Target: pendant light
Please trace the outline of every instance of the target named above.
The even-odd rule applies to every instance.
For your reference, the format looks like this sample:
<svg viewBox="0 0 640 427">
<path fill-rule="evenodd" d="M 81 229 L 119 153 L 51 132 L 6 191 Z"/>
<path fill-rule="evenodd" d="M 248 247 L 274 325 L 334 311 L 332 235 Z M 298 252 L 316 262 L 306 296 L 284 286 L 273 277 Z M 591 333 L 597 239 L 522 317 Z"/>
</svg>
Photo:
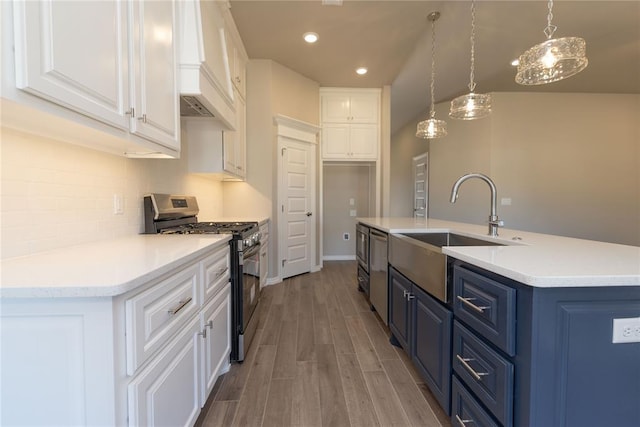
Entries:
<svg viewBox="0 0 640 427">
<path fill-rule="evenodd" d="M 471 49 L 470 82 L 468 86 L 470 92 L 468 94 L 455 98 L 451 103 L 449 116 L 455 119 L 467 120 L 471 120 L 485 117 L 491 113 L 491 95 L 487 94 L 476 94 L 474 91 L 476 85 L 474 81 L 475 59 L 475 1 L 471 0 L 471 37 L 470 35 Z"/>
<path fill-rule="evenodd" d="M 523 85 L 539 85 L 558 81 L 574 75 L 583 70 L 589 64 L 586 55 L 586 43 L 583 38 L 575 37 L 568 37 L 552 39 L 557 27 L 552 24 L 552 18 L 553 0 L 548 0 L 547 26 L 544 30 L 547 40 L 529 49 L 519 57 L 519 63 L 515 81 Z"/>
<path fill-rule="evenodd" d="M 447 136 L 446 121 L 435 119 L 435 97 L 434 93 L 435 83 L 435 21 L 440 18 L 440 13 L 436 11 L 429 14 L 428 19 L 432 24 L 432 50 L 431 73 L 430 92 L 431 90 L 431 103 L 429 119 L 419 122 L 417 128 L 416 137 L 427 139 L 432 139 Z"/>
</svg>

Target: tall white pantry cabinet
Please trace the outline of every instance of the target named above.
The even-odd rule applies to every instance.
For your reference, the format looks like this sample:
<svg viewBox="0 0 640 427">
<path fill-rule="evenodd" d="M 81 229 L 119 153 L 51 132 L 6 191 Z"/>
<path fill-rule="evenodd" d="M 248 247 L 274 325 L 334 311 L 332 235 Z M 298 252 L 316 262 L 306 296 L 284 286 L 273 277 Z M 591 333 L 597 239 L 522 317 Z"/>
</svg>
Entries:
<svg viewBox="0 0 640 427">
<path fill-rule="evenodd" d="M 322 156 L 323 160 L 350 161 L 376 161 L 379 155 L 380 133 L 380 89 L 360 89 L 320 88 L 321 108 L 321 130 Z"/>
</svg>

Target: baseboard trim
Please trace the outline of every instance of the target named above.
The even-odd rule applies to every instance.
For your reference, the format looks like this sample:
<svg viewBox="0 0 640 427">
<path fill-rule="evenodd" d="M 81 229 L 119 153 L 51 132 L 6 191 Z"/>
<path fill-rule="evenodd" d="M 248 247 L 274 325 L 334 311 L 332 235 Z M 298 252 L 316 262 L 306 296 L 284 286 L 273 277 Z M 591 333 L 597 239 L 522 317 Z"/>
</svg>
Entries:
<svg viewBox="0 0 640 427">
<path fill-rule="evenodd" d="M 355 255 L 326 255 L 324 256 L 323 257 L 323 261 L 339 261 L 354 260 L 356 259 Z"/>
</svg>

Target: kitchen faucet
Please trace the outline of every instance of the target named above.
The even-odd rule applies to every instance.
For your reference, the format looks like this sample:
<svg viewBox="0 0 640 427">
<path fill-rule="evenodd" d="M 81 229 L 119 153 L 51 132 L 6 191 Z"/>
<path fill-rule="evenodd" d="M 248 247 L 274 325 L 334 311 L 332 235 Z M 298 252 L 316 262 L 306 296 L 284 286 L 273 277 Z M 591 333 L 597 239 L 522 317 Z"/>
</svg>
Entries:
<svg viewBox="0 0 640 427">
<path fill-rule="evenodd" d="M 498 236 L 498 227 L 504 226 L 504 222 L 500 220 L 497 215 L 497 192 L 496 187 L 492 180 L 486 175 L 479 173 L 470 173 L 460 177 L 454 184 L 452 190 L 450 201 L 451 203 L 455 203 L 458 197 L 458 189 L 463 182 L 471 178 L 479 178 L 489 185 L 491 192 L 491 210 L 489 218 L 489 235 L 494 237 Z"/>
</svg>

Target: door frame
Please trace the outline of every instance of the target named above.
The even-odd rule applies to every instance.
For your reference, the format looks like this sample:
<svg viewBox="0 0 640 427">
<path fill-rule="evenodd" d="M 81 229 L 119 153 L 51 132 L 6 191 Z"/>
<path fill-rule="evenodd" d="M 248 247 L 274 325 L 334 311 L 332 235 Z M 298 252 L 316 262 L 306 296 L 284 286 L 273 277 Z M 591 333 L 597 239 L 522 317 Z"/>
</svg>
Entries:
<svg viewBox="0 0 640 427">
<path fill-rule="evenodd" d="M 282 163 L 282 151 L 286 146 L 288 141 L 294 141 L 300 143 L 308 144 L 315 154 L 310 173 L 311 181 L 311 193 L 310 207 L 313 214 L 309 228 L 310 236 L 310 272 L 319 271 L 322 265 L 318 263 L 318 240 L 317 236 L 322 235 L 318 198 L 319 193 L 318 184 L 318 161 L 320 157 L 318 139 L 320 128 L 315 125 L 282 115 L 278 115 L 273 118 L 277 129 L 277 204 L 275 211 L 277 216 L 276 222 L 277 226 L 276 235 L 278 282 L 283 280 L 283 266 L 282 261 L 285 257 L 286 226 L 285 215 L 282 215 L 286 191 Z"/>
<path fill-rule="evenodd" d="M 425 194 L 425 208 L 424 217 L 428 219 L 429 203 L 429 173 L 428 152 L 426 152 L 421 154 L 417 155 L 412 158 L 412 180 L 413 184 L 412 199 L 413 200 L 412 215 L 415 219 L 416 215 L 416 168 L 418 163 L 424 158 L 425 168 L 425 186 L 424 190 Z"/>
</svg>

